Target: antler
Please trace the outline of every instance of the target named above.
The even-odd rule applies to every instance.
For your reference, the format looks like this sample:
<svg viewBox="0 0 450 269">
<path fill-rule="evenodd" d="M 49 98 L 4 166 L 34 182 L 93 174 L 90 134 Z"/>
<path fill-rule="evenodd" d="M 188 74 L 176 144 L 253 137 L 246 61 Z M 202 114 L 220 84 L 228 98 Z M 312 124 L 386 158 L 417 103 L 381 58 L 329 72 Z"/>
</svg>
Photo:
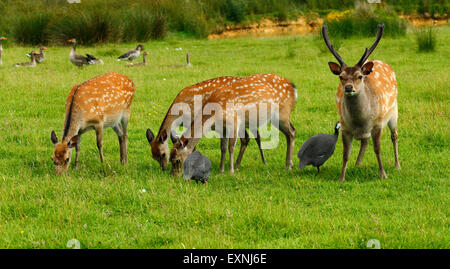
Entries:
<svg viewBox="0 0 450 269">
<path fill-rule="evenodd" d="M 360 60 L 358 61 L 357 66 L 362 66 L 374 50 L 378 44 L 382 36 L 384 28 L 384 24 L 379 24 L 378 27 L 377 37 L 375 41 L 368 51 L 368 49 L 366 48 L 364 53 Z"/>
<path fill-rule="evenodd" d="M 327 46 L 331 52 L 338 61 L 341 66 L 342 67 L 347 65 L 345 63 L 339 54 L 336 51 L 331 43 L 330 43 L 328 35 L 328 29 L 326 25 L 325 24 L 322 28 L 322 34 L 325 42 Z"/>
</svg>

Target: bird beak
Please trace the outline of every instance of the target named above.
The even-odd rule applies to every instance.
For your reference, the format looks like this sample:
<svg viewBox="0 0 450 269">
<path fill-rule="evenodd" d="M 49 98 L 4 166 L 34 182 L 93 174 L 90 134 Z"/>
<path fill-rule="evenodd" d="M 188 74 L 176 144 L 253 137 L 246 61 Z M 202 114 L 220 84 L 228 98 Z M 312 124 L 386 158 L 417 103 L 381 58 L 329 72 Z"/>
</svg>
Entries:
<svg viewBox="0 0 450 269">
<path fill-rule="evenodd" d="M 8 38 L 2 37 L 1 40 L 6 40 Z"/>
<path fill-rule="evenodd" d="M 45 47 L 43 47 L 43 50 L 47 50 L 47 48 Z"/>
<path fill-rule="evenodd" d="M 66 41 L 69 42 L 69 43 L 73 41 L 71 40 Z"/>
</svg>

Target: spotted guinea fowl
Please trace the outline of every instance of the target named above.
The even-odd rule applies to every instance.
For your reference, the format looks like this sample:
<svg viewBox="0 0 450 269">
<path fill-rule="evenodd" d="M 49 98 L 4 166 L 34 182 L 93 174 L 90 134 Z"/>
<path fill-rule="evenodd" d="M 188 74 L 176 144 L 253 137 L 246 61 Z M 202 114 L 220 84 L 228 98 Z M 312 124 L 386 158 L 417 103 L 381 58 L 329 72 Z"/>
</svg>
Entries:
<svg viewBox="0 0 450 269">
<path fill-rule="evenodd" d="M 135 59 L 139 57 L 141 52 L 142 51 L 144 50 L 144 46 L 140 44 L 135 48 L 137 49 L 131 50 L 118 57 L 118 61 L 124 60 L 128 60 L 131 62 Z"/>
<path fill-rule="evenodd" d="M 76 39 L 74 38 L 69 40 L 68 41 L 68 42 L 73 44 L 73 46 L 70 53 L 69 58 L 72 64 L 77 65 L 75 66 L 81 67 L 85 65 L 93 64 L 95 63 L 92 58 L 94 56 L 90 55 L 84 56 L 77 54 L 76 53 Z"/>
<path fill-rule="evenodd" d="M 2 56 L 3 50 L 2 45 L 2 41 L 8 39 L 4 37 L 0 37 L 0 65 L 2 65 Z"/>
<path fill-rule="evenodd" d="M 320 166 L 324 164 L 331 156 L 334 152 L 336 143 L 339 135 L 340 124 L 338 121 L 335 126 L 335 131 L 334 135 L 328 134 L 318 134 L 310 138 L 303 144 L 298 153 L 298 158 L 300 159 L 299 168 L 302 169 L 307 165 L 312 165 L 316 167 L 319 173 L 320 171 Z"/>
<path fill-rule="evenodd" d="M 47 49 L 45 46 L 41 46 L 40 49 L 39 54 L 35 56 L 36 62 L 39 63 L 43 63 L 41 62 L 45 61 L 45 57 L 44 50 L 48 50 Z M 31 51 L 30 53 L 26 54 L 27 57 L 31 58 Z"/>
<path fill-rule="evenodd" d="M 31 61 L 29 62 L 17 63 L 13 65 L 16 67 L 35 67 L 36 65 L 36 57 L 39 53 L 40 52 L 32 51 L 31 54 Z"/>
<path fill-rule="evenodd" d="M 144 52 L 143 55 L 143 62 L 137 63 L 133 63 L 131 62 L 126 64 L 129 66 L 145 66 L 147 65 L 146 56 L 150 54 L 149 52 Z"/>
<path fill-rule="evenodd" d="M 196 181 L 196 182 L 200 181 L 205 184 L 207 184 L 207 181 L 210 175 L 211 166 L 211 162 L 209 158 L 197 151 L 193 151 L 186 159 L 184 163 L 184 179 L 187 180 L 191 179 Z"/>
</svg>

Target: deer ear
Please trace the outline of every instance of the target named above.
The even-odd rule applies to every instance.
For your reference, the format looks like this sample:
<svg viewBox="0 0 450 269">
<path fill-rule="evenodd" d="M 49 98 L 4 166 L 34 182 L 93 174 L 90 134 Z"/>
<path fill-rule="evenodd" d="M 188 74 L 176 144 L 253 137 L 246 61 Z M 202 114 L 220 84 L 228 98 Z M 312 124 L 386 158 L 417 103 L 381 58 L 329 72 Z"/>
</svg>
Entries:
<svg viewBox="0 0 450 269">
<path fill-rule="evenodd" d="M 147 139 L 149 143 L 152 143 L 154 139 L 154 135 L 153 132 L 149 129 L 147 129 L 146 134 Z"/>
<path fill-rule="evenodd" d="M 180 144 L 180 148 L 182 148 L 186 147 L 189 142 L 190 141 L 186 138 L 182 137 L 183 138 L 179 139 Z"/>
<path fill-rule="evenodd" d="M 171 134 L 171 140 L 173 144 L 174 144 L 180 140 L 180 139 L 176 134 L 176 133 L 172 131 Z"/>
<path fill-rule="evenodd" d="M 77 135 L 73 137 L 72 137 L 68 143 L 68 147 L 71 148 L 73 148 L 77 142 L 78 140 L 78 135 Z"/>
<path fill-rule="evenodd" d="M 362 73 L 365 75 L 369 75 L 372 71 L 372 67 L 373 69 L 374 63 L 372 62 L 368 62 L 361 67 Z"/>
<path fill-rule="evenodd" d="M 340 75 L 341 71 L 341 66 L 338 64 L 333 62 L 329 62 L 328 64 L 330 69 L 332 73 L 336 75 Z"/>
<path fill-rule="evenodd" d="M 56 135 L 54 131 L 52 131 L 51 134 L 51 140 L 54 145 L 59 142 L 58 141 L 58 140 Z"/>
<path fill-rule="evenodd" d="M 166 141 L 168 137 L 167 132 L 163 131 L 163 133 L 162 131 L 159 139 L 159 143 L 162 144 Z"/>
</svg>

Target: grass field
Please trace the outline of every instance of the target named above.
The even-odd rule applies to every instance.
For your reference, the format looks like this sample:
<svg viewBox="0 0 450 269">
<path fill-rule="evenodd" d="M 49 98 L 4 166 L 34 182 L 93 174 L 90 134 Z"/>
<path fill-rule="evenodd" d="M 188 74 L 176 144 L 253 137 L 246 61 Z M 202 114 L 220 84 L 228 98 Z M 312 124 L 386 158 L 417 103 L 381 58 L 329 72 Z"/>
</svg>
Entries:
<svg viewBox="0 0 450 269">
<path fill-rule="evenodd" d="M 442 27 L 437 30 L 437 51 L 430 54 L 418 53 L 412 33 L 402 39 L 382 39 L 371 58 L 387 61 L 396 72 L 399 90 L 399 147 L 401 170 L 395 171 L 392 145 L 387 129 L 382 136 L 382 156 L 388 179 L 379 179 L 376 159 L 370 144 L 362 167 L 354 167 L 359 143 L 355 141 L 345 183 L 338 182 L 342 158 L 342 141 L 338 141 L 335 153 L 317 174 L 312 166 L 300 172 L 296 153 L 306 139 L 317 133 L 331 133 L 338 118 L 334 97 L 339 80 L 328 70 L 327 62 L 334 59 L 330 53 L 321 54 L 314 36 L 223 40 L 210 41 L 185 39 L 172 35 L 166 41 L 150 42 L 144 44 L 150 54 L 148 67 L 128 68 L 114 58 L 136 45 L 130 44 L 78 47 L 78 53 L 90 53 L 103 59 L 106 65 L 89 67 L 79 70 L 68 61 L 70 47 L 48 47 L 46 62 L 33 69 L 15 69 L 13 63 L 26 61 L 25 55 L 31 48 L 9 46 L 4 48 L 3 63 L 0 69 L 0 248 L 66 248 L 67 240 L 78 239 L 82 248 L 365 248 L 369 239 L 379 239 L 382 248 L 450 248 L 449 219 L 450 93 L 449 89 L 450 27 Z M 218 139 L 203 139 L 197 148 L 212 160 L 212 175 L 207 186 L 172 177 L 153 160 L 145 134 L 147 128 L 157 131 L 167 109 L 178 92 L 184 87 L 206 79 L 224 75 L 242 76 L 270 72 L 288 78 L 297 85 L 299 97 L 291 119 L 297 130 L 295 146 L 295 169 L 288 171 L 284 170 L 286 144 L 284 136 L 280 134 L 280 145 L 275 150 L 266 150 L 267 166 L 262 165 L 255 141 L 251 141 L 239 171 L 234 174 L 218 174 L 220 152 Z M 129 165 L 124 167 L 119 164 L 119 147 L 115 133 L 109 128 L 104 135 L 105 165 L 100 164 L 93 131 L 84 134 L 81 149 L 79 170 L 70 169 L 66 175 L 57 177 L 50 159 L 53 149 L 49 133 L 54 129 L 60 137 L 63 128 L 65 99 L 72 86 L 95 76 L 110 71 L 124 73 L 136 83 L 136 91 L 129 128 Z M 340 52 L 347 63 L 356 63 L 373 38 L 344 40 Z M 166 65 L 183 64 L 187 50 L 192 53 L 192 68 L 171 69 Z"/>
</svg>

